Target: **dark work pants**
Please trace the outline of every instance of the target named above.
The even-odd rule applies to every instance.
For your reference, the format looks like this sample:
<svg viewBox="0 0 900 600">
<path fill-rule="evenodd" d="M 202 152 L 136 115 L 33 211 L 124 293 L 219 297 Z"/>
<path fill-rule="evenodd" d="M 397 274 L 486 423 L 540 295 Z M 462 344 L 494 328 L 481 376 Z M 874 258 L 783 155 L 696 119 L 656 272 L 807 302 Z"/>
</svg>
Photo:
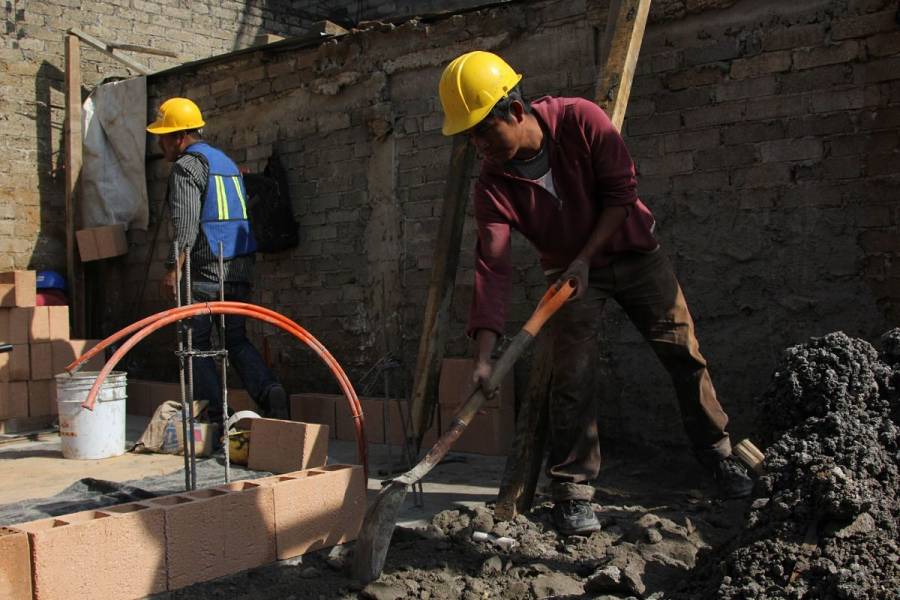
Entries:
<svg viewBox="0 0 900 600">
<path fill-rule="evenodd" d="M 652 348 L 672 379 L 685 429 L 698 459 L 708 467 L 731 453 L 729 437 L 725 430 L 728 419 L 719 403 L 704 359 L 700 352 L 687 304 L 670 263 L 662 250 L 647 254 L 631 253 L 621 257 L 607 267 L 591 269 L 587 295 L 565 305 L 549 322 L 553 342 L 553 378 L 550 402 L 550 449 L 546 474 L 551 478 L 554 500 L 591 499 L 594 490 L 588 483 L 598 476 L 601 460 L 595 402 L 596 374 L 599 363 L 599 322 L 606 300 L 611 298 L 619 304 Z M 547 278 L 554 282 L 560 273 L 554 273 Z"/>
<path fill-rule="evenodd" d="M 236 369 L 248 393 L 265 412 L 269 411 L 267 395 L 269 388 L 277 382 L 274 376 L 257 350 L 246 336 L 246 318 L 238 315 L 225 315 L 225 344 L 228 351 L 228 366 Z M 199 358 L 194 360 L 194 397 L 198 400 L 207 400 L 209 417 L 214 423 L 222 419 L 222 395 L 220 382 L 221 368 L 219 362 L 211 358 Z M 198 350 L 211 350 L 211 333 L 214 325 L 219 333 L 220 315 L 203 315 L 192 318 L 193 330 L 193 347 Z M 215 301 L 219 299 L 218 283 L 194 281 L 192 285 L 193 302 Z M 251 284 L 225 283 L 225 301 L 250 302 Z"/>
</svg>

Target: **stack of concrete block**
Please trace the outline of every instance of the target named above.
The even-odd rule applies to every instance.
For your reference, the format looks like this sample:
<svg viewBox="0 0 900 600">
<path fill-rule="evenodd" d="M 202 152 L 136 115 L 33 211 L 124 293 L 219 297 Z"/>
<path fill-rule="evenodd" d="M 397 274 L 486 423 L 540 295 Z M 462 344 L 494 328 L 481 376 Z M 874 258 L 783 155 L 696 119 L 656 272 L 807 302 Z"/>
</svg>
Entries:
<svg viewBox="0 0 900 600">
<path fill-rule="evenodd" d="M 299 393 L 290 396 L 292 419 L 304 422 L 328 425 L 331 433 L 331 438 L 346 441 L 356 440 L 356 430 L 349 404 L 345 396 L 341 394 Z M 367 442 L 372 443 L 399 446 L 404 443 L 404 420 L 411 429 L 409 410 L 405 400 L 359 397 L 363 413 Z M 435 429 L 426 432 L 424 443 L 429 444 L 436 440 Z M 400 402 L 403 403 L 402 414 Z"/>
<path fill-rule="evenodd" d="M 138 598 L 169 591 L 356 539 L 366 510 L 366 482 L 361 465 L 324 465 L 325 457 L 314 443 L 300 459 L 300 463 L 320 463 L 314 466 L 255 480 L 240 481 L 225 485 L 29 522 L 0 530 L 0 598 L 31 598 L 47 600 L 79 598 Z M 305 437 L 318 438 L 327 445 L 326 429 L 310 427 Z M 299 423 L 285 422 L 294 429 L 310 426 Z"/>
<path fill-rule="evenodd" d="M 514 384 L 512 372 L 503 381 L 496 395 L 488 400 L 453 446 L 456 451 L 498 456 L 507 455 L 511 446 L 515 430 Z M 449 429 L 454 415 L 467 399 L 467 393 L 471 391 L 474 360 L 466 358 L 448 358 L 443 360 L 440 378 L 438 400 L 442 433 Z"/>
<path fill-rule="evenodd" d="M 181 402 L 181 387 L 179 383 L 173 383 L 136 379 L 129 379 L 127 383 L 127 391 L 128 397 L 126 405 L 126 410 L 128 414 L 150 417 L 154 414 L 159 405 L 166 401 L 172 401 Z M 246 390 L 229 388 L 228 393 L 228 400 L 229 406 L 233 411 L 248 410 L 259 412 L 259 408 Z"/>
<path fill-rule="evenodd" d="M 62 372 L 71 361 L 97 344 L 96 340 L 70 339 L 68 306 L 36 306 L 36 273 L 32 271 L 0 272 L 0 343 L 13 344 L 12 352 L 0 353 L 0 432 L 15 432 L 48 426 L 53 421 L 57 412 L 54 375 Z M 103 366 L 102 357 L 97 357 L 84 366 L 85 370 L 96 370 Z"/>
</svg>

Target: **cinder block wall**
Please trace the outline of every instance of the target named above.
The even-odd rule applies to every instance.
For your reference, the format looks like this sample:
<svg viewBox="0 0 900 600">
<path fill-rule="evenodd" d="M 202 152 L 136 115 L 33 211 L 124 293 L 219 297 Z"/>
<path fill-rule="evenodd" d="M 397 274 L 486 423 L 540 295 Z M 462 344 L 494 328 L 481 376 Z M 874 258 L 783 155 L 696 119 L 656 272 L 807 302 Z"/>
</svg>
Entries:
<svg viewBox="0 0 900 600">
<path fill-rule="evenodd" d="M 625 131 L 640 171 L 640 195 L 658 216 L 661 240 L 672 258 L 696 318 L 700 339 L 736 434 L 750 433 L 756 396 L 764 390 L 779 352 L 785 346 L 837 329 L 871 339 L 896 320 L 898 293 L 897 125 L 900 120 L 900 45 L 895 2 L 878 0 L 834 2 L 808 0 L 791 4 L 768 0 L 756 2 L 668 3 L 659 5 L 644 42 Z M 152 107 L 174 93 L 194 96 L 208 116 L 207 136 L 251 170 L 260 170 L 276 147 L 289 170 L 290 190 L 302 236 L 300 247 L 283 255 L 263 256 L 258 265 L 256 300 L 296 319 L 324 342 L 356 381 L 387 351 L 399 354 L 409 370 L 413 370 L 451 142 L 441 136 L 436 84 L 444 64 L 460 52 L 476 48 L 497 50 L 526 75 L 526 92 L 591 96 L 606 13 L 592 3 L 546 1 L 431 22 L 365 29 L 311 49 L 275 53 L 259 51 L 151 78 Z M 617 308 L 611 305 L 604 326 L 607 337 L 602 414 L 604 432 L 636 441 L 684 442 L 667 376 Z M 278 373 L 293 391 L 338 391 L 316 358 L 282 335 L 253 326 L 258 343 L 265 335 Z M 510 332 L 526 317 L 545 286 L 533 252 L 517 238 Z M 468 351 L 463 325 L 471 293 L 473 224 L 467 223 L 448 345 L 450 355 Z M 162 374 L 174 364 L 169 354 L 144 351 L 138 356 L 141 368 Z M 152 211 L 162 201 L 168 167 L 157 161 L 151 166 Z M 133 289 L 144 269 L 128 268 L 123 289 Z M 133 268 L 142 263 L 144 249 L 132 253 Z M 159 258 L 169 245 L 164 235 L 155 250 Z M 149 299 L 144 312 L 164 305 L 159 299 Z"/>
</svg>

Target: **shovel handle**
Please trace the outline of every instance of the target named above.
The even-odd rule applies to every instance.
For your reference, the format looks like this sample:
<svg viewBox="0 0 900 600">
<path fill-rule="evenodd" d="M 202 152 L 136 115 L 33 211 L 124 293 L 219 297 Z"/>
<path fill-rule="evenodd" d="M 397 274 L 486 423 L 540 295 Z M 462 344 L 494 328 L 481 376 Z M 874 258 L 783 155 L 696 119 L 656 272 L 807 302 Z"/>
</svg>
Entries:
<svg viewBox="0 0 900 600">
<path fill-rule="evenodd" d="M 526 331 L 534 338 L 539 331 L 550 317 L 569 299 L 576 289 L 575 279 L 568 279 L 558 286 L 554 285 L 549 288 L 542 298 L 533 314 L 525 324 L 522 329 Z"/>
</svg>

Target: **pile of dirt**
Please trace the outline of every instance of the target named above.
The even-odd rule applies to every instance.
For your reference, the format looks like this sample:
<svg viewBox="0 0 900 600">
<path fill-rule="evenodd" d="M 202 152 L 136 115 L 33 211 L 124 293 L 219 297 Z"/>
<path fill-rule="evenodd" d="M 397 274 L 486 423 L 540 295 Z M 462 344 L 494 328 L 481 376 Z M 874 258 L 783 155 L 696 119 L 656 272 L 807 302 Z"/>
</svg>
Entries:
<svg viewBox="0 0 900 600">
<path fill-rule="evenodd" d="M 898 545 L 900 510 L 900 429 L 897 422 L 900 379 L 900 328 L 883 335 L 881 355 L 867 342 L 836 332 L 787 349 L 761 402 L 761 432 L 765 437 L 767 474 L 759 479 L 744 531 L 726 547 L 705 556 L 673 597 L 732 599 L 756 598 L 879 599 L 896 598 L 900 584 L 900 549 Z"/>
</svg>

